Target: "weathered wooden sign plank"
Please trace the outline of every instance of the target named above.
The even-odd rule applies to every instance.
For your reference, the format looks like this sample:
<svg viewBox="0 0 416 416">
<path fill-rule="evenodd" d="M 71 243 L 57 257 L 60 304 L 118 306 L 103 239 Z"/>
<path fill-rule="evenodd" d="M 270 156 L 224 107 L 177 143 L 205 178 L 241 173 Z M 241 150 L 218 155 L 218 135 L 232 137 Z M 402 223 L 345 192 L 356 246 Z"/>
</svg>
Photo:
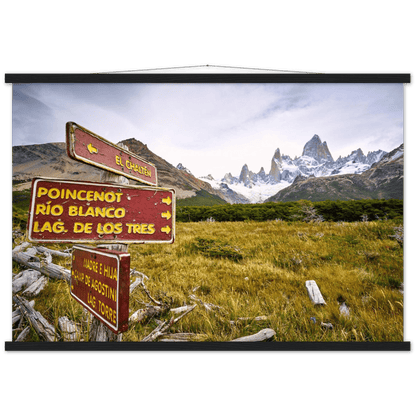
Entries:
<svg viewBox="0 0 416 416">
<path fill-rule="evenodd" d="M 130 253 L 113 251 L 102 249 L 96 249 L 79 246 L 75 246 L 72 257 L 71 280 L 71 296 L 80 303 L 98 319 L 116 334 L 126 331 L 128 329 L 129 299 L 130 271 Z"/>
<path fill-rule="evenodd" d="M 40 178 L 35 178 L 32 182 L 32 190 L 28 226 L 28 237 L 31 242 L 77 242 L 130 243 L 173 243 L 175 235 L 175 189 L 152 187 L 141 187 L 130 185 L 122 186 L 111 184 Z"/>
<path fill-rule="evenodd" d="M 66 125 L 66 133 L 67 153 L 71 158 L 117 174 L 122 175 L 130 179 L 136 180 L 149 185 L 157 186 L 157 168 L 151 163 L 146 161 L 139 156 L 105 139 L 77 124 L 69 121 Z"/>
</svg>

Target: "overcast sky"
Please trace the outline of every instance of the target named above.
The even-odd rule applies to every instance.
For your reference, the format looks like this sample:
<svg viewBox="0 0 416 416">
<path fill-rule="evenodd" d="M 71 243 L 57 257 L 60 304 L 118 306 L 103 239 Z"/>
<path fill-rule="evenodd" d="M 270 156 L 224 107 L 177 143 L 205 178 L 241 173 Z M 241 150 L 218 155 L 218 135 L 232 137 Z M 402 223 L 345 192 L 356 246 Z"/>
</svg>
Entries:
<svg viewBox="0 0 416 416">
<path fill-rule="evenodd" d="M 211 174 L 218 180 L 229 172 L 238 177 L 244 164 L 248 164 L 249 169 L 257 173 L 262 166 L 269 173 L 272 157 L 276 149 L 292 157 L 301 155 L 305 144 L 316 133 L 326 142 L 334 159 L 345 156 L 360 147 L 364 153 L 379 149 L 390 151 L 403 143 L 403 84 L 23 84 L 13 86 L 13 146 L 65 141 L 65 123 L 72 121 L 115 143 L 132 137 L 148 145 L 149 149 L 175 166 L 180 162 L 196 176 Z"/>
</svg>

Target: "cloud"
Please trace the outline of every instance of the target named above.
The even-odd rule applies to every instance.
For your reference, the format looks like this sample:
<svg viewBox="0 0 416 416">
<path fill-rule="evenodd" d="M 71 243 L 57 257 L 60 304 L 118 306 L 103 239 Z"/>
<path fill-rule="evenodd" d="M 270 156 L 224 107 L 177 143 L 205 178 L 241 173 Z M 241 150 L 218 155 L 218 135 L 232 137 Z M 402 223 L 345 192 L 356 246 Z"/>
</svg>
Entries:
<svg viewBox="0 0 416 416">
<path fill-rule="evenodd" d="M 237 176 L 246 162 L 250 169 L 257 172 L 263 167 L 268 171 L 271 159 L 277 147 L 284 153 L 292 157 L 301 155 L 305 143 L 316 133 L 327 143 L 334 157 L 345 156 L 360 146 L 364 152 L 381 149 L 389 151 L 403 142 L 403 86 L 398 84 L 33 84 L 14 86 L 13 117 L 13 144 L 39 143 L 65 140 L 64 129 L 66 121 L 73 121 L 114 142 L 133 137 L 148 145 L 151 150 L 174 165 L 181 162 L 198 177 L 210 173 L 219 178 L 230 171 Z"/>
</svg>

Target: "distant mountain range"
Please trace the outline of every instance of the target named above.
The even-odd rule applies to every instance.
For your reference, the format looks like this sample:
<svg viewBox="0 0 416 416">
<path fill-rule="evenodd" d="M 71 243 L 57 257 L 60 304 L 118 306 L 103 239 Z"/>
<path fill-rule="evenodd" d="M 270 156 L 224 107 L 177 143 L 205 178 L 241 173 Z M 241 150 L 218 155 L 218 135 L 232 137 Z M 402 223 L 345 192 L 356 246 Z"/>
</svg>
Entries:
<svg viewBox="0 0 416 416">
<path fill-rule="evenodd" d="M 274 152 L 268 174 L 262 167 L 258 173 L 250 172 L 248 165 L 244 165 L 239 176 L 235 177 L 228 173 L 220 180 L 215 180 L 211 175 L 197 178 L 185 167 L 181 164 L 175 167 L 165 160 L 148 149 L 146 145 L 135 139 L 124 140 L 120 143 L 128 147 L 130 151 L 139 155 L 144 159 L 156 165 L 158 174 L 158 186 L 163 187 L 172 187 L 176 189 L 177 198 L 196 203 L 202 193 L 206 202 L 206 195 L 212 195 L 214 201 L 220 198 L 229 203 L 257 203 L 267 201 L 289 201 L 301 199 L 317 200 L 334 199 L 388 198 L 403 198 L 403 144 L 389 153 L 379 150 L 364 155 L 361 149 L 355 150 L 348 156 L 334 161 L 326 142 L 322 142 L 319 136 L 315 134 L 305 145 L 301 156 L 294 159 L 281 153 L 279 148 Z M 65 143 L 48 143 L 44 144 L 13 147 L 13 171 L 14 189 L 24 189 L 30 186 L 29 181 L 36 176 L 92 181 L 97 182 L 101 180 L 102 170 L 71 159 L 67 156 Z M 129 183 L 140 185 L 135 180 Z"/>
<path fill-rule="evenodd" d="M 350 155 L 334 160 L 326 142 L 322 142 L 319 136 L 315 134 L 305 145 L 301 156 L 293 159 L 289 156 L 282 154 L 278 147 L 271 160 L 270 173 L 266 173 L 263 166 L 258 173 L 251 172 L 246 164 L 242 167 L 240 175 L 236 178 L 230 173 L 225 174 L 221 180 L 216 180 L 210 175 L 199 178 L 210 183 L 214 189 L 233 191 L 252 202 L 256 203 L 265 201 L 272 197 L 295 182 L 309 178 L 330 177 L 348 174 L 360 174 L 368 170 L 382 159 L 386 152 L 382 150 L 372 151 L 366 155 L 359 149 L 352 151 Z M 190 171 L 180 164 L 177 169 Z"/>
</svg>

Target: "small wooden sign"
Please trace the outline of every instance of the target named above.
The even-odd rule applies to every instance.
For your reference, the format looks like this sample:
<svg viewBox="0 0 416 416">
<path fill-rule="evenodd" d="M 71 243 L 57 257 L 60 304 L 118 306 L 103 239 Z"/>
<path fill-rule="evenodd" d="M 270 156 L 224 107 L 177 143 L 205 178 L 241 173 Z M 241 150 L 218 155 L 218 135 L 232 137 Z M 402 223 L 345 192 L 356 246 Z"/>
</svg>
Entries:
<svg viewBox="0 0 416 416">
<path fill-rule="evenodd" d="M 32 189 L 28 225 L 28 237 L 31 242 L 50 242 L 97 243 L 97 241 L 104 243 L 173 243 L 175 235 L 175 205 L 176 201 L 174 189 L 151 187 L 142 187 L 130 185 L 121 186 L 113 184 L 75 181 L 43 178 L 35 178 L 32 182 Z"/>
<path fill-rule="evenodd" d="M 149 185 L 153 185 L 157 186 L 157 168 L 151 163 L 146 161 L 139 156 L 122 148 L 73 122 L 68 122 L 66 125 L 66 139 L 68 156 L 74 159 L 114 173 Z"/>
<path fill-rule="evenodd" d="M 126 331 L 128 328 L 129 306 L 130 270 L 130 253 L 100 249 L 96 249 L 79 246 L 74 246 L 72 257 L 71 280 L 71 296 L 116 334 Z"/>
</svg>

